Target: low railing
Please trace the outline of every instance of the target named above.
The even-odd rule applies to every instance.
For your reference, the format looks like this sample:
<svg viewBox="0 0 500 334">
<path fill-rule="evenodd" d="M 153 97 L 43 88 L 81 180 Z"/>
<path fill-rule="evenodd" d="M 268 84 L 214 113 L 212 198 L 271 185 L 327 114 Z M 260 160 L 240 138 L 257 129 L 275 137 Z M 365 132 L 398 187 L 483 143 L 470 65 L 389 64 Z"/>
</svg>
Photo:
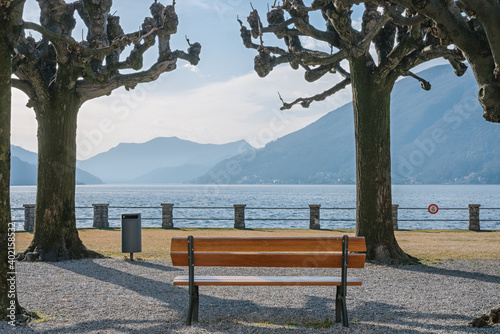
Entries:
<svg viewBox="0 0 500 334">
<path fill-rule="evenodd" d="M 182 206 L 176 207 L 169 202 L 158 206 L 141 207 L 137 206 L 109 206 L 109 204 L 94 204 L 90 207 L 76 207 L 77 213 L 81 215 L 84 211 L 93 210 L 93 217 L 77 216 L 77 222 L 92 221 L 92 228 L 110 228 L 109 221 L 119 221 L 121 213 L 133 210 L 141 210 L 143 221 L 161 222 L 161 228 L 172 228 L 186 221 L 191 227 L 199 227 L 210 221 L 210 227 L 232 227 L 227 222 L 234 222 L 233 228 L 246 229 L 248 221 L 252 228 L 264 226 L 253 222 L 283 222 L 288 227 L 306 227 L 309 221 L 309 229 L 321 229 L 321 224 L 326 225 L 333 222 L 338 222 L 334 228 L 352 228 L 355 221 L 355 208 L 348 208 L 322 207 L 318 204 L 312 204 L 307 207 L 248 207 L 244 204 L 237 204 L 225 207 L 198 207 Z M 397 205 L 393 205 L 393 219 L 394 229 L 398 231 L 400 222 L 433 222 L 468 223 L 468 230 L 479 231 L 481 223 L 500 223 L 500 208 L 481 208 L 481 212 L 484 217 L 480 219 L 480 204 L 469 204 L 467 208 L 439 208 L 439 211 L 468 211 L 468 215 L 461 215 L 450 218 L 429 218 L 428 208 L 401 208 Z M 25 204 L 23 208 L 12 208 L 13 211 L 24 210 L 24 219 L 14 219 L 13 223 L 24 223 L 24 231 L 33 231 L 35 220 L 35 204 Z M 352 223 L 347 226 L 339 226 L 343 223 Z M 300 222 L 300 226 L 290 226 L 298 222 Z M 161 208 L 161 217 L 157 214 Z M 143 211 L 149 211 L 145 215 Z M 156 222 L 154 226 L 160 226 Z M 281 213 L 287 211 L 285 215 Z M 232 214 L 228 213 L 230 209 Z M 19 217 L 19 214 L 13 216 Z"/>
</svg>

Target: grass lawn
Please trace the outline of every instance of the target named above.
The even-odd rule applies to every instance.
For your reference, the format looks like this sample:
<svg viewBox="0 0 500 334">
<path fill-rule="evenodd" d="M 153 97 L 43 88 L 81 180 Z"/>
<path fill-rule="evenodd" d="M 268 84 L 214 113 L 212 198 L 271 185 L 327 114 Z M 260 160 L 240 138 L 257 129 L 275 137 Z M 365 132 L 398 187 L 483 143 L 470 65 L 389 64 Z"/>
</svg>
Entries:
<svg viewBox="0 0 500 334">
<path fill-rule="evenodd" d="M 488 231 L 476 232 L 465 230 L 406 230 L 395 232 L 400 246 L 408 253 L 425 261 L 457 260 L 500 259 L 500 231 Z M 354 230 L 321 230 L 299 229 L 248 229 L 244 230 L 228 229 L 201 229 L 183 228 L 167 230 L 159 228 L 142 228 L 142 253 L 134 254 L 134 258 L 148 260 L 154 259 L 161 260 L 170 260 L 169 254 L 170 242 L 171 237 L 186 237 L 190 235 L 196 236 L 245 237 L 277 237 L 284 236 L 291 237 L 314 236 L 341 236 L 345 234 L 354 237 Z M 110 257 L 121 257 L 129 255 L 121 253 L 121 233 L 120 228 L 103 230 L 93 229 L 83 229 L 79 230 L 80 237 L 87 248 L 94 250 Z M 16 233 L 16 250 L 20 252 L 25 250 L 31 241 L 33 234 L 25 232 Z"/>
</svg>

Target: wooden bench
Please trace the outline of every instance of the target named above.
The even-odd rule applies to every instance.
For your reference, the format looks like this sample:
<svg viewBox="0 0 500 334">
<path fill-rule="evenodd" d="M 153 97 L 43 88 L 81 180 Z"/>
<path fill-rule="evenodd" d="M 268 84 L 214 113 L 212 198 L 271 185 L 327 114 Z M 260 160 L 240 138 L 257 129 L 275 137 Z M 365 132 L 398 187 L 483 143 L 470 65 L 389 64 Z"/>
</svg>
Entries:
<svg viewBox="0 0 500 334">
<path fill-rule="evenodd" d="M 256 286 L 309 286 L 313 285 L 322 286 L 337 286 L 336 293 L 336 322 L 342 322 L 344 326 L 348 327 L 348 320 L 346 302 L 346 286 L 361 286 L 361 279 L 347 276 L 347 268 L 364 268 L 366 245 L 363 237 L 318 237 L 296 238 L 195 238 L 191 236 L 187 238 L 172 238 L 170 255 L 174 266 L 189 266 L 189 275 L 175 277 L 173 284 L 177 286 L 189 286 L 189 305 L 187 319 L 187 324 L 191 325 L 192 321 L 198 321 L 199 294 L 198 286 L 243 286 L 247 285 Z M 341 268 L 341 277 L 333 276 L 195 276 L 195 268 L 200 266 L 229 267 L 294 267 Z"/>
</svg>

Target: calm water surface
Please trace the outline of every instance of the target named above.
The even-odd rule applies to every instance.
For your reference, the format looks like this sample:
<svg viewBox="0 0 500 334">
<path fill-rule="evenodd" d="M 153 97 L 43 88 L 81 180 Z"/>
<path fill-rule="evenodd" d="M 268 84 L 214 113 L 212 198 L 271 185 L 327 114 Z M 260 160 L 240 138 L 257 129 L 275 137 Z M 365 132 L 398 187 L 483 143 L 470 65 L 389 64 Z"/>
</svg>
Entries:
<svg viewBox="0 0 500 334">
<path fill-rule="evenodd" d="M 309 224 L 309 204 L 321 204 L 321 228 L 353 228 L 355 216 L 355 185 L 227 185 L 221 186 L 187 185 L 138 186 L 114 185 L 102 185 L 98 186 L 77 186 L 76 200 L 78 227 L 92 227 L 93 203 L 106 203 L 110 205 L 109 214 L 111 226 L 120 227 L 120 214 L 126 212 L 141 212 L 143 226 L 161 226 L 161 203 L 174 203 L 174 223 L 176 227 L 233 227 L 234 204 L 246 204 L 246 228 L 307 228 Z M 399 204 L 399 227 L 405 229 L 468 229 L 468 204 L 481 204 L 481 229 L 500 229 L 500 185 L 394 185 L 393 190 L 393 203 Z M 33 186 L 12 186 L 11 191 L 11 205 L 13 209 L 13 220 L 24 220 L 24 211 L 19 209 L 25 204 L 35 203 L 37 189 Z M 435 215 L 428 214 L 427 207 L 431 204 L 437 204 L 441 210 Z M 217 209 L 193 210 L 185 207 L 217 207 Z M 295 208 L 283 210 L 261 209 L 263 208 Z M 22 223 L 18 222 L 18 228 L 22 228 Z M 219 220 L 211 220 L 207 218 L 215 218 Z M 281 219 L 293 219 L 285 221 Z"/>
</svg>

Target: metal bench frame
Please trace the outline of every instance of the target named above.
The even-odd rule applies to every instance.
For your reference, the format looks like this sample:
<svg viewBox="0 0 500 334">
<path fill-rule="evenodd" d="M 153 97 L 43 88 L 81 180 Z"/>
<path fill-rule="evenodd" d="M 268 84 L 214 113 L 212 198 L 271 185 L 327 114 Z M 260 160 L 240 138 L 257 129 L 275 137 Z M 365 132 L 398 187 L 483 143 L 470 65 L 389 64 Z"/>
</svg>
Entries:
<svg viewBox="0 0 500 334">
<path fill-rule="evenodd" d="M 315 284 L 318 285 L 336 285 L 335 306 L 336 310 L 335 315 L 336 322 L 338 323 L 342 322 L 343 326 L 347 327 L 349 326 L 346 299 L 348 280 L 347 274 L 348 260 L 348 236 L 344 235 L 342 238 L 342 252 L 340 285 L 338 281 L 333 284 Z M 188 250 L 187 250 L 189 271 L 188 275 L 189 281 L 188 285 L 189 289 L 189 304 L 186 323 L 190 325 L 194 322 L 198 322 L 199 306 L 199 287 L 195 281 L 195 264 L 194 258 L 195 256 L 194 237 L 190 235 L 187 239 Z M 281 281 L 279 285 L 293 285 L 293 283 L 287 284 L 286 281 Z M 244 285 L 260 285 L 258 284 L 253 284 L 251 281 Z M 272 276 L 279 282 L 279 276 Z M 265 284 L 263 285 L 277 285 L 279 284 Z M 356 285 L 361 285 L 361 282 L 359 281 Z M 226 284 L 230 286 L 234 284 Z"/>
</svg>

